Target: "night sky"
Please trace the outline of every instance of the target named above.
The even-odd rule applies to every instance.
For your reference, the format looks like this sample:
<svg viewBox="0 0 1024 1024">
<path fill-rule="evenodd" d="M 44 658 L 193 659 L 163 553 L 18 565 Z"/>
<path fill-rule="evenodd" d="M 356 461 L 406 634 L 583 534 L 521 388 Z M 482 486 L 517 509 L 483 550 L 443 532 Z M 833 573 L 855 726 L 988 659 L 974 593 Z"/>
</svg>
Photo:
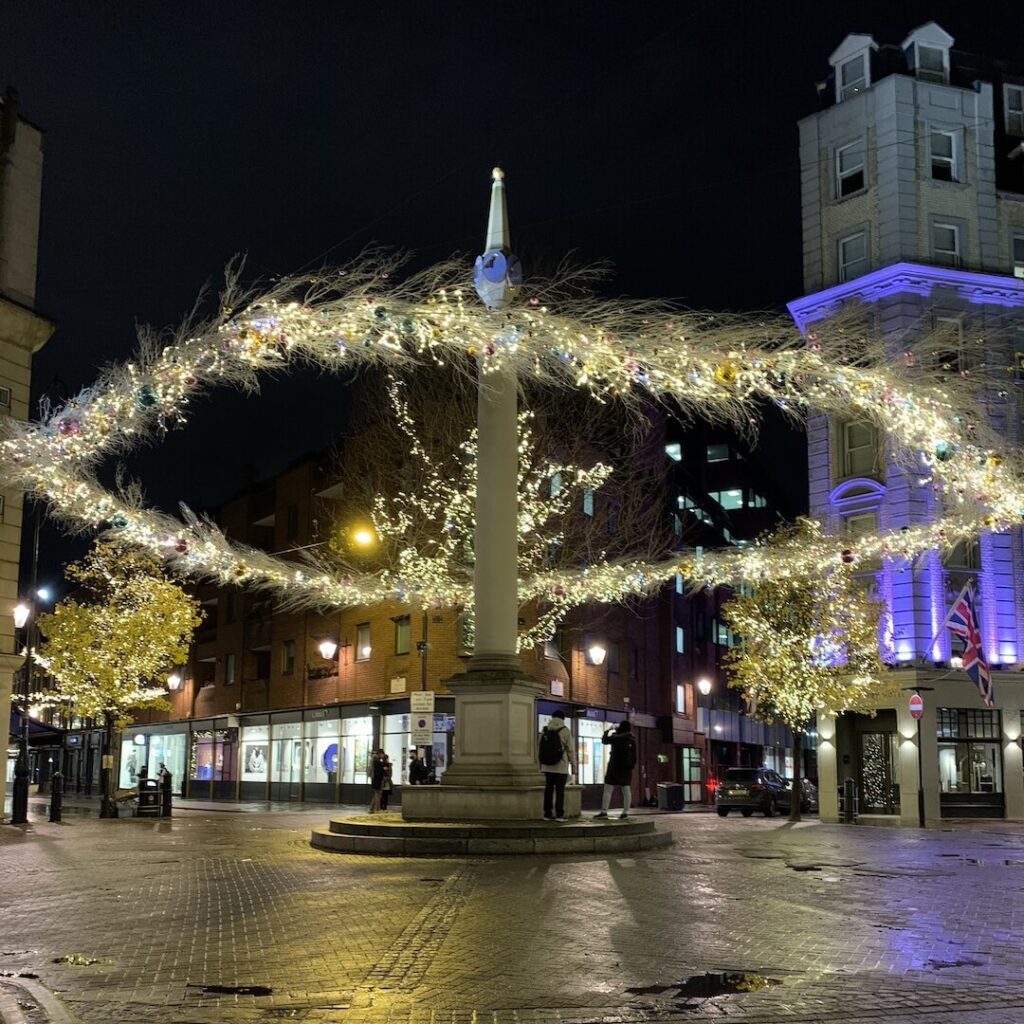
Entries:
<svg viewBox="0 0 1024 1024">
<path fill-rule="evenodd" d="M 18 88 L 22 114 L 46 132 L 37 308 L 59 326 L 34 363 L 34 396 L 72 392 L 94 381 L 98 366 L 132 354 L 136 323 L 174 324 L 235 253 L 246 253 L 249 278 L 268 278 L 351 258 L 372 241 L 413 251 L 419 264 L 481 249 L 492 165 L 505 166 L 514 246 L 528 270 L 553 266 L 570 249 L 583 261 L 607 259 L 616 267 L 609 294 L 671 296 L 694 308 L 778 309 L 802 291 L 796 121 L 818 107 L 814 84 L 828 73 L 827 57 L 849 31 L 871 32 L 878 42 L 898 43 L 916 26 L 934 18 L 956 38 L 956 48 L 1024 59 L 1019 7 L 1008 3 L 600 2 L 317 2 L 3 2 L 0 6 L 0 84 Z M 247 463 L 268 476 L 301 453 L 327 446 L 345 426 L 346 391 L 335 378 L 299 375 L 266 382 L 260 400 L 218 391 L 192 410 L 190 426 L 128 462 L 157 506 L 214 504 L 238 489 Z M 70 550 L 46 530 L 42 561 L 47 570 Z M 791 437 L 781 460 L 800 460 L 800 438 Z"/>
</svg>

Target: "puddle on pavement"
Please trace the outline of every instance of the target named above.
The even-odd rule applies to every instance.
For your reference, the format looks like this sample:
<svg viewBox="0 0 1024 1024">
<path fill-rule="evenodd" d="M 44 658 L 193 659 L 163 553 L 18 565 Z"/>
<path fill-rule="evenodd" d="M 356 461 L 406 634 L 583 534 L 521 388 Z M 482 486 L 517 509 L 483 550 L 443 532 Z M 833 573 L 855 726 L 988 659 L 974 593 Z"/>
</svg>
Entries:
<svg viewBox="0 0 1024 1024">
<path fill-rule="evenodd" d="M 789 864 L 788 867 L 792 870 L 799 872 L 819 872 L 823 869 L 820 866 L 811 864 Z"/>
<path fill-rule="evenodd" d="M 927 963 L 932 969 L 937 970 L 969 966 L 973 967 L 978 966 L 982 966 L 982 962 L 970 959 L 960 959 L 953 961 L 946 961 L 933 959 L 929 959 Z"/>
<path fill-rule="evenodd" d="M 70 954 L 55 958 L 51 961 L 56 964 L 66 964 L 76 966 L 91 966 L 100 963 L 100 959 L 77 954 Z"/>
<path fill-rule="evenodd" d="M 240 985 L 236 986 L 222 985 L 200 985 L 190 984 L 185 987 L 200 989 L 203 994 L 222 995 L 237 995 L 268 996 L 273 993 L 273 989 L 267 986 L 255 985 Z"/>
<path fill-rule="evenodd" d="M 39 975 L 38 974 L 31 972 L 9 971 L 0 971 L 0 978 L 39 980 Z"/>
<path fill-rule="evenodd" d="M 714 972 L 685 978 L 680 982 L 675 984 L 627 988 L 626 993 L 637 995 L 656 995 L 671 992 L 677 998 L 709 998 L 722 995 L 754 992 L 780 984 L 780 980 L 757 974 L 742 972 Z"/>
</svg>

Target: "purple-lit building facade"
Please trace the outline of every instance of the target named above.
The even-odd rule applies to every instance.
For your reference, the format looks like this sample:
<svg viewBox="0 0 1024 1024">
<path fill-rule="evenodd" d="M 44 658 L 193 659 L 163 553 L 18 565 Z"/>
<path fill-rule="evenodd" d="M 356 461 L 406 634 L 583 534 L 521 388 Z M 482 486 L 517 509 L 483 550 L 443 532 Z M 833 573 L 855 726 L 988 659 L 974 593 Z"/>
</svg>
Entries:
<svg viewBox="0 0 1024 1024">
<path fill-rule="evenodd" d="M 805 296 L 788 305 L 802 331 L 841 310 L 862 318 L 865 331 L 891 339 L 893 359 L 901 358 L 909 338 L 938 331 L 944 340 L 940 364 L 951 372 L 969 371 L 974 360 L 1007 367 L 1007 389 L 987 396 L 980 411 L 1011 443 L 1022 443 L 1021 392 L 1024 345 L 1024 70 L 955 50 L 952 37 L 933 22 L 912 31 L 900 46 L 879 45 L 870 35 L 850 34 L 830 57 L 832 72 L 822 92 L 823 109 L 799 122 Z M 855 779 L 861 813 L 892 823 L 918 824 L 920 788 L 926 820 L 957 816 L 1024 817 L 1024 769 L 1021 754 L 1021 711 L 1024 701 L 1024 560 L 1020 529 L 959 546 L 947 556 L 931 551 L 908 564 L 895 561 L 872 567 L 885 605 L 882 652 L 896 667 L 904 693 L 872 718 L 852 715 L 819 722 L 819 774 L 823 818 L 839 816 L 838 786 L 847 778 Z M 808 425 L 809 508 L 838 534 L 883 531 L 934 519 L 938 500 L 926 478 L 893 465 L 878 429 L 862 421 L 814 415 Z M 953 598 L 969 577 L 976 581 L 986 653 L 995 670 L 996 707 L 987 710 L 957 663 L 949 634 L 938 631 Z M 906 705 L 912 687 L 921 687 L 926 703 L 920 731 L 922 772 L 918 771 L 918 729 Z"/>
</svg>

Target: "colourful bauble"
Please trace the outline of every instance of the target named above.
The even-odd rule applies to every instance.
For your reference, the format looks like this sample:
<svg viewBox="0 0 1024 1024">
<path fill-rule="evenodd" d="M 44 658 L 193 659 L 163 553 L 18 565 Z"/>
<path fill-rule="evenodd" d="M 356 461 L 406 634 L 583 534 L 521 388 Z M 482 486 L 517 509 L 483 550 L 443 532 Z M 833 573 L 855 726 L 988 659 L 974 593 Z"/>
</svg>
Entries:
<svg viewBox="0 0 1024 1024">
<path fill-rule="evenodd" d="M 725 386 L 732 386 L 735 382 L 738 376 L 739 370 L 736 364 L 730 361 L 725 361 L 717 366 L 714 372 L 715 379 L 721 384 Z"/>
<path fill-rule="evenodd" d="M 137 398 L 138 405 L 142 408 L 150 408 L 157 404 L 158 398 L 157 394 L 153 386 L 149 384 L 145 384 L 140 388 Z"/>
<path fill-rule="evenodd" d="M 948 443 L 943 441 L 936 444 L 934 449 L 935 455 L 938 460 L 943 462 L 948 461 L 954 456 L 954 448 Z"/>
<path fill-rule="evenodd" d="M 111 517 L 110 523 L 113 528 L 118 529 L 122 529 L 128 527 L 128 521 L 127 517 L 119 513 Z"/>
<path fill-rule="evenodd" d="M 855 560 L 854 552 L 850 549 L 844 549 L 841 553 L 841 559 L 844 564 L 852 564 Z"/>
<path fill-rule="evenodd" d="M 65 436 L 73 436 L 78 434 L 80 429 L 80 423 L 78 419 L 72 418 L 66 418 L 58 421 L 58 432 Z"/>
<path fill-rule="evenodd" d="M 182 538 L 178 538 L 174 543 L 174 549 L 177 553 L 182 554 L 188 551 L 188 542 Z"/>
</svg>

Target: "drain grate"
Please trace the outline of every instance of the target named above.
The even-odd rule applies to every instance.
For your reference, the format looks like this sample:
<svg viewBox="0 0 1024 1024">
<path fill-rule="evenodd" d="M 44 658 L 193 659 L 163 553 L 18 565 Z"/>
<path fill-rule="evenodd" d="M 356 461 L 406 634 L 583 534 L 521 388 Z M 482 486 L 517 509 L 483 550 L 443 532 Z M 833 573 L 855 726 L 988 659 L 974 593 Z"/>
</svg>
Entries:
<svg viewBox="0 0 1024 1024">
<path fill-rule="evenodd" d="M 625 992 L 635 995 L 658 995 L 671 992 L 674 998 L 710 998 L 721 995 L 749 993 L 772 987 L 781 983 L 779 979 L 771 978 L 764 975 L 746 972 L 710 972 L 705 974 L 688 977 L 677 983 L 651 986 L 627 988 Z"/>
<path fill-rule="evenodd" d="M 273 993 L 273 988 L 260 985 L 220 985 L 216 984 L 204 985 L 188 984 L 187 988 L 198 988 L 203 994 L 220 995 L 235 995 L 268 996 Z"/>
</svg>

